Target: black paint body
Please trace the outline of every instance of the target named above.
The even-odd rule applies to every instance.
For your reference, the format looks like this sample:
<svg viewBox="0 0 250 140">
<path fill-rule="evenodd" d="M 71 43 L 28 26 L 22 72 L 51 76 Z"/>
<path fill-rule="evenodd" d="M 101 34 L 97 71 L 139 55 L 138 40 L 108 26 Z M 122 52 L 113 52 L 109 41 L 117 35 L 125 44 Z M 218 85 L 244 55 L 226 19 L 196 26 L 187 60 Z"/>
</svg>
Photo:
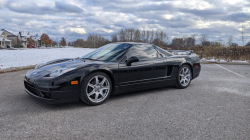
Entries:
<svg viewBox="0 0 250 140">
<path fill-rule="evenodd" d="M 48 62 L 45 64 L 35 69 L 28 71 L 25 77 L 24 83 L 26 92 L 35 97 L 51 103 L 57 103 L 66 102 L 79 101 L 80 93 L 80 88 L 85 77 L 90 73 L 100 71 L 105 73 L 109 76 L 113 83 L 112 94 L 117 94 L 134 91 L 147 89 L 166 86 L 173 86 L 176 82 L 177 74 L 180 66 L 184 64 L 188 65 L 192 71 L 192 80 L 197 77 L 198 77 L 201 69 L 199 58 L 194 52 L 188 55 L 171 55 L 169 56 L 163 55 L 158 51 L 158 47 L 154 46 L 158 53 L 158 58 L 150 60 L 144 61 L 135 62 L 131 63 L 131 67 L 126 65 L 128 59 L 126 53 L 120 60 L 116 62 L 98 61 L 82 59 L 60 59 Z M 60 68 L 71 68 L 73 67 L 78 67 L 75 70 L 68 72 L 57 77 L 47 77 L 53 70 Z M 80 83 L 76 85 L 71 85 L 71 81 L 77 81 Z M 141 43 L 127 43 L 132 45 L 130 49 L 136 45 Z"/>
</svg>

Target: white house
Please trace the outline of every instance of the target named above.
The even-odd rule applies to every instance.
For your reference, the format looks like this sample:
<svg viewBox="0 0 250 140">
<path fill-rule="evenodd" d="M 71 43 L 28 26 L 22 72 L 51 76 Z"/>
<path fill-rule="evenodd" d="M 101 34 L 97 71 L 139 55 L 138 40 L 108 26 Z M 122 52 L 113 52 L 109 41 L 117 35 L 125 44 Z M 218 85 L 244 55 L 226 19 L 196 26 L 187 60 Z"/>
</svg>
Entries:
<svg viewBox="0 0 250 140">
<path fill-rule="evenodd" d="M 15 32 L 10 30 L 3 29 L 0 31 L 0 35 L 1 47 L 6 47 L 6 45 L 7 45 L 11 46 L 11 42 L 12 40 L 12 45 L 17 41 L 21 41 L 20 45 L 21 44 L 24 48 L 27 48 L 27 45 L 33 45 L 37 46 L 41 43 L 38 42 L 40 42 L 40 38 L 37 36 L 32 36 L 28 33 L 30 32 L 23 31 L 19 32 Z M 28 44 L 27 42 L 27 38 L 32 38 L 35 42 L 35 44 Z"/>
<path fill-rule="evenodd" d="M 6 48 L 7 44 L 8 45 L 11 47 L 11 40 L 7 39 L 7 34 L 5 32 L 1 31 L 0 32 L 0 40 L 1 44 L 0 47 L 2 48 Z"/>
<path fill-rule="evenodd" d="M 29 32 L 28 32 L 23 31 L 19 32 L 18 36 L 20 40 L 21 37 L 22 44 L 26 49 L 27 47 L 27 38 L 29 38 L 30 37 Z"/>
</svg>

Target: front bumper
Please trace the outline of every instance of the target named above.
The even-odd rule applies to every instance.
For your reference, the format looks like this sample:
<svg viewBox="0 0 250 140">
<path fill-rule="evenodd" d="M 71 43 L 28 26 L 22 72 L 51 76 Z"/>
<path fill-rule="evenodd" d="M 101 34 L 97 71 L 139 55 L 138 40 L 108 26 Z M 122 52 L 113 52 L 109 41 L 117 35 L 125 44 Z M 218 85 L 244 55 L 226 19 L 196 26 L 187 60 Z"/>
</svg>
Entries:
<svg viewBox="0 0 250 140">
<path fill-rule="evenodd" d="M 24 81 L 25 91 L 30 95 L 38 99 L 48 103 L 57 103 L 74 102 L 78 102 L 79 100 L 79 90 L 56 90 L 61 88 L 56 87 L 45 88 L 41 88 L 41 86 L 30 82 L 25 79 Z"/>
</svg>

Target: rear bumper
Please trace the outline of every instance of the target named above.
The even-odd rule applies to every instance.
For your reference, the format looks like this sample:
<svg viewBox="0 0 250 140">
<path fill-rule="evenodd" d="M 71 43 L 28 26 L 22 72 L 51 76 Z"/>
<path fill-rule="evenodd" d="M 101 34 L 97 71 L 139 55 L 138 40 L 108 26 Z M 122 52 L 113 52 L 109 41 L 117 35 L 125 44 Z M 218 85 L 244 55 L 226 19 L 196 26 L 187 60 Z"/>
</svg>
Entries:
<svg viewBox="0 0 250 140">
<path fill-rule="evenodd" d="M 193 72 L 193 78 L 191 79 L 194 79 L 198 77 L 200 73 L 201 69 L 201 67 L 200 63 L 196 63 L 195 65 L 194 63 Z M 195 67 L 196 66 L 198 67 Z"/>
</svg>

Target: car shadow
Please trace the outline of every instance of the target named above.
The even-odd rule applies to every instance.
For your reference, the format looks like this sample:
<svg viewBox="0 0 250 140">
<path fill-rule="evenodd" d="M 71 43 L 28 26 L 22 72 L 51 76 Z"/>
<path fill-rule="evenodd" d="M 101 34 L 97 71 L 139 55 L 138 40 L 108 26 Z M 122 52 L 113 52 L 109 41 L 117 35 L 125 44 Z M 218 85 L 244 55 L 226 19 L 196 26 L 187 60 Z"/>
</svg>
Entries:
<svg viewBox="0 0 250 140">
<path fill-rule="evenodd" d="M 84 103 L 79 99 L 79 102 L 60 103 L 58 104 L 49 104 L 47 103 L 32 97 L 30 95 L 26 95 L 28 96 L 29 104 L 32 104 L 32 106 L 41 111 L 46 110 L 65 110 L 77 108 L 81 108 L 98 107 L 102 107 L 102 105 L 108 105 L 113 102 L 111 101 L 118 100 L 124 98 L 129 98 L 133 97 L 144 96 L 150 94 L 154 94 L 159 93 L 163 91 L 169 91 L 177 89 L 173 87 L 164 87 L 160 88 L 156 88 L 131 92 L 121 94 L 111 95 L 109 99 L 103 104 L 98 106 L 90 106 Z"/>
<path fill-rule="evenodd" d="M 149 94 L 153 94 L 158 93 L 162 91 L 168 91 L 172 89 L 177 89 L 174 87 L 163 87 L 159 88 L 155 88 L 143 90 L 136 91 L 119 94 L 113 95 L 108 99 L 111 100 L 115 100 L 117 99 L 130 97 L 137 96 L 141 96 Z"/>
</svg>

